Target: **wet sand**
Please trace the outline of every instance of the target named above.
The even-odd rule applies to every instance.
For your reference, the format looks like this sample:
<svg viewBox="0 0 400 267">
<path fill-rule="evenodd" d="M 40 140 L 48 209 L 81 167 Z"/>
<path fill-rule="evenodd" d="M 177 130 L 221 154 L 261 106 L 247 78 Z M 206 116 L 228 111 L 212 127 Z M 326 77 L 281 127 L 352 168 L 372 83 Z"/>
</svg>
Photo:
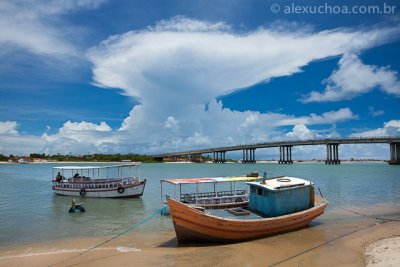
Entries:
<svg viewBox="0 0 400 267">
<path fill-rule="evenodd" d="M 157 227 L 156 217 L 149 227 L 140 227 L 130 234 L 122 236 L 86 253 L 81 254 L 89 248 L 106 241 L 108 237 L 74 239 L 4 248 L 0 249 L 0 266 L 170 266 L 295 266 L 365 266 L 368 260 L 365 251 L 368 246 L 381 239 L 400 236 L 400 221 L 383 221 L 355 214 L 339 208 L 332 207 L 322 216 L 313 222 L 309 227 L 289 233 L 241 243 L 216 245 L 212 244 L 204 244 L 178 245 L 171 223 L 171 230 L 158 232 L 154 231 Z M 368 215 L 394 219 L 400 219 L 400 205 L 384 205 L 361 208 L 348 208 Z"/>
</svg>

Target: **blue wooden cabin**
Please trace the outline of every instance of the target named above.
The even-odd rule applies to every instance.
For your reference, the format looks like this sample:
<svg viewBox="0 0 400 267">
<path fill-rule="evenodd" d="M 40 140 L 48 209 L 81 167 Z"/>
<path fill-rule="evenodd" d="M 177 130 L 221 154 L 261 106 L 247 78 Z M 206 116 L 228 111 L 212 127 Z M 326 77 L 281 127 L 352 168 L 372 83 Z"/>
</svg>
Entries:
<svg viewBox="0 0 400 267">
<path fill-rule="evenodd" d="M 314 206 L 314 189 L 311 182 L 303 179 L 292 177 L 283 176 L 275 178 L 264 180 L 260 182 L 247 182 L 250 186 L 249 208 L 263 214 L 268 217 L 273 217 L 298 212 Z"/>
</svg>

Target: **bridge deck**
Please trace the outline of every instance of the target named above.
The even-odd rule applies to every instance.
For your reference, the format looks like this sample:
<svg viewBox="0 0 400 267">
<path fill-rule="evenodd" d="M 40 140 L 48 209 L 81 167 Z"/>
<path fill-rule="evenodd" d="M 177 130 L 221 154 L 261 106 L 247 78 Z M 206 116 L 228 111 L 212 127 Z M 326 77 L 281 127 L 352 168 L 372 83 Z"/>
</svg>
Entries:
<svg viewBox="0 0 400 267">
<path fill-rule="evenodd" d="M 156 155 L 152 155 L 156 158 L 161 157 L 169 157 L 176 156 L 191 155 L 206 154 L 216 152 L 221 152 L 236 151 L 241 150 L 263 148 L 268 148 L 286 146 L 296 146 L 317 145 L 340 144 L 374 144 L 385 143 L 389 144 L 394 143 L 400 143 L 400 136 L 396 136 L 394 137 L 382 137 L 350 138 L 344 138 L 322 139 L 298 140 L 293 140 L 272 142 L 268 142 L 252 144 L 247 144 L 231 146 L 211 148 L 185 151 L 166 153 Z"/>
</svg>

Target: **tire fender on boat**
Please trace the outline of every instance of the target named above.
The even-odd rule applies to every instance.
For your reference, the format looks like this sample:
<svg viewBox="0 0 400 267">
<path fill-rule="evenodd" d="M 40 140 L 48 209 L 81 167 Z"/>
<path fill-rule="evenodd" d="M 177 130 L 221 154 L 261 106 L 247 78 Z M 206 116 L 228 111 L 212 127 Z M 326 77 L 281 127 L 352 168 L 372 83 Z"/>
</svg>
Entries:
<svg viewBox="0 0 400 267">
<path fill-rule="evenodd" d="M 82 196 L 85 196 L 86 195 L 86 191 L 85 188 L 81 188 L 80 193 L 78 193 Z"/>
<path fill-rule="evenodd" d="M 122 194 L 123 192 L 124 194 L 124 188 L 120 186 L 119 188 L 118 186 L 118 192 Z"/>
</svg>

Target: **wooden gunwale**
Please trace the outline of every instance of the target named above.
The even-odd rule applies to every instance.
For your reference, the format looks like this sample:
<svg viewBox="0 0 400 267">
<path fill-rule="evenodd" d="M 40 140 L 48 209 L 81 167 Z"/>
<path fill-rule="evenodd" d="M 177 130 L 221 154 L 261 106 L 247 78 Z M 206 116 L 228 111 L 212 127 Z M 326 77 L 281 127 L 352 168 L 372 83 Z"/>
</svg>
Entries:
<svg viewBox="0 0 400 267">
<path fill-rule="evenodd" d="M 248 201 L 245 201 L 241 202 L 229 202 L 221 204 L 206 204 L 198 203 L 195 205 L 200 206 L 201 206 L 205 208 L 212 208 L 216 209 L 232 207 L 240 207 L 247 206 L 249 202 Z"/>
</svg>

